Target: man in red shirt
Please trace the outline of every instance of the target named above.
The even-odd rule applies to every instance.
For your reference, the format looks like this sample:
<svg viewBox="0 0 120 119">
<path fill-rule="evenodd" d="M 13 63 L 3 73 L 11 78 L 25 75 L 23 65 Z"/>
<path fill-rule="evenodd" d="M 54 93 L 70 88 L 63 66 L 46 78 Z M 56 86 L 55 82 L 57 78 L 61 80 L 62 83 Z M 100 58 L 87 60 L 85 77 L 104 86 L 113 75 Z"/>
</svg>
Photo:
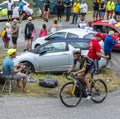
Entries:
<svg viewBox="0 0 120 119">
<path fill-rule="evenodd" d="M 99 73 L 99 69 L 98 66 L 99 68 L 98 61 L 101 57 L 102 57 L 106 59 L 110 58 L 108 57 L 110 56 L 105 56 L 105 55 L 101 53 L 101 47 L 99 43 L 100 40 L 101 42 L 102 36 L 101 38 L 101 33 L 97 33 L 95 38 L 91 39 L 90 42 L 89 46 L 88 57 L 93 60 L 94 60 L 95 66 L 95 73 Z"/>
</svg>

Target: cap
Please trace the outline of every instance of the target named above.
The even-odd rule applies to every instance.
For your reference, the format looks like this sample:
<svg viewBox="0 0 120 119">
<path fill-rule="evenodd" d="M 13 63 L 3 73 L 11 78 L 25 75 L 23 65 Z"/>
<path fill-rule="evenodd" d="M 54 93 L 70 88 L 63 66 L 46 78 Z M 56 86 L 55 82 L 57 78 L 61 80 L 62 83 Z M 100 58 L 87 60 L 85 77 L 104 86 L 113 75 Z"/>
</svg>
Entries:
<svg viewBox="0 0 120 119">
<path fill-rule="evenodd" d="M 28 17 L 28 20 L 32 20 L 32 17 Z"/>
<path fill-rule="evenodd" d="M 99 31 L 96 35 L 96 37 L 102 38 L 101 33 Z"/>
<path fill-rule="evenodd" d="M 9 56 L 16 52 L 16 49 L 9 49 L 7 52 L 7 53 Z"/>
<path fill-rule="evenodd" d="M 109 33 L 107 33 L 111 36 L 114 35 L 114 31 L 109 31 Z"/>
</svg>

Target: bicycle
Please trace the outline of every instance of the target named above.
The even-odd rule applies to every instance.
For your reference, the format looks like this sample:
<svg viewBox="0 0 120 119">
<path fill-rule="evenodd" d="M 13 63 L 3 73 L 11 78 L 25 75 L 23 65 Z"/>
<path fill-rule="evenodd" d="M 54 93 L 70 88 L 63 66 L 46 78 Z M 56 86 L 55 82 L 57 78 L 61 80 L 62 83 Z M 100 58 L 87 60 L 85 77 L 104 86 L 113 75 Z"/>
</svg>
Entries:
<svg viewBox="0 0 120 119">
<path fill-rule="evenodd" d="M 80 102 L 82 98 L 86 98 L 87 96 L 87 89 L 86 84 L 83 78 L 80 78 L 74 75 L 75 76 L 69 77 L 71 76 L 66 73 L 64 73 L 64 74 L 68 80 L 72 80 L 73 77 L 73 81 L 69 82 L 68 82 L 62 86 L 62 88 L 60 90 L 60 99 L 63 104 L 68 107 L 73 107 L 77 106 Z M 91 100 L 95 103 L 100 103 L 104 101 L 107 96 L 107 86 L 103 80 L 99 79 L 94 79 L 93 74 L 92 72 L 90 80 L 91 90 Z"/>
</svg>

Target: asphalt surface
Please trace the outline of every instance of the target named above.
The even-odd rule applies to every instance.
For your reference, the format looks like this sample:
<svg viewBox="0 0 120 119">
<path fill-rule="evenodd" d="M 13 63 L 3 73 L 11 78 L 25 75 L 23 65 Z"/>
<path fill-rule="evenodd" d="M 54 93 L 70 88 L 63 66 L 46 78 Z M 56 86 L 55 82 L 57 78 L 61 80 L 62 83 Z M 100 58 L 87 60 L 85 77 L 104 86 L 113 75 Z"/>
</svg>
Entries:
<svg viewBox="0 0 120 119">
<path fill-rule="evenodd" d="M 120 88 L 112 93 L 109 93 L 105 101 L 99 104 L 96 104 L 94 103 L 90 100 L 83 99 L 77 107 L 71 108 L 65 107 L 61 102 L 59 98 L 40 98 L 22 97 L 4 96 L 0 98 L 0 119 L 120 119 Z"/>
<path fill-rule="evenodd" d="M 109 93 L 106 100 L 103 103 L 99 104 L 95 104 L 90 100 L 91 101 L 86 101 L 84 98 L 81 102 L 77 107 L 73 108 L 68 108 L 64 106 L 61 102 L 59 98 L 39 98 L 25 97 L 9 96 L 11 95 L 1 97 L 0 100 L 0 119 L 69 119 L 67 118 L 72 119 L 120 119 L 120 89 L 118 89 L 112 93 Z M 120 56 L 119 54 L 120 52 L 113 52 L 112 55 L 112 59 L 108 67 L 109 68 L 115 71 L 119 76 L 120 66 Z M 24 20 L 22 24 L 20 24 L 20 32 L 18 42 L 18 48 L 22 51 L 24 47 L 24 29 L 26 22 Z M 35 26 L 37 32 L 36 35 L 36 39 L 39 35 L 39 34 L 42 24 L 44 23 L 43 20 L 34 20 L 33 22 Z M 60 29 L 64 28 L 77 27 L 77 25 L 72 25 L 69 23 L 64 22 L 64 20 L 61 21 L 63 22 L 58 23 Z M 4 27 L 5 23 L 6 22 L 1 22 L 0 25 L 0 30 Z M 3 47 L 3 43 L 1 39 L 0 40 L 0 51 L 1 51 Z M 47 24 L 47 29 L 53 21 L 54 20 L 50 20 Z M 12 45 L 10 42 L 10 47 L 12 47 Z"/>
</svg>

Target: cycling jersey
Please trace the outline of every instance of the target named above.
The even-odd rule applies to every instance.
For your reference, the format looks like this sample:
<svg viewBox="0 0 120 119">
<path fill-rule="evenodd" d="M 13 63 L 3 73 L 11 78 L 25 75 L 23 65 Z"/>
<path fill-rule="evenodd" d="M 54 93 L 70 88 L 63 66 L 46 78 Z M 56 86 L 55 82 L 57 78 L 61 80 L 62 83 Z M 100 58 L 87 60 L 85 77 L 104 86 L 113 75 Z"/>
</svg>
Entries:
<svg viewBox="0 0 120 119">
<path fill-rule="evenodd" d="M 84 74 L 84 75 L 88 73 L 93 73 L 94 71 L 94 61 L 90 59 L 89 58 L 82 55 L 80 59 L 79 60 L 75 60 L 74 58 L 74 65 L 76 65 L 78 61 L 80 64 L 80 68 L 81 70 L 84 66 L 86 69 L 86 70 Z"/>
</svg>

